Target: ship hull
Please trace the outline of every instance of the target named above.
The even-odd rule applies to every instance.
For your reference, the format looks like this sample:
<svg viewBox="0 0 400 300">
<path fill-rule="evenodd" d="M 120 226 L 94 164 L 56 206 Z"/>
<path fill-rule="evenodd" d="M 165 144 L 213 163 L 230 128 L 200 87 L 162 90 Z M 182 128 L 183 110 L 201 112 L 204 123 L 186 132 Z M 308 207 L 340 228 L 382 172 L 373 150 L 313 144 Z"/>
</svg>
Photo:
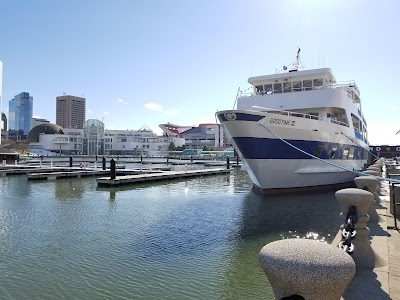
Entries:
<svg viewBox="0 0 400 300">
<path fill-rule="evenodd" d="M 353 186 L 353 181 L 356 175 L 353 171 L 362 170 L 367 161 L 367 145 L 362 141 L 356 143 L 350 138 L 355 135 L 349 128 L 333 123 L 328 120 L 322 121 L 318 120 L 279 115 L 273 113 L 231 110 L 218 112 L 217 116 L 231 140 L 252 180 L 254 185 L 254 191 L 266 194 L 309 191 L 335 188 L 345 186 Z"/>
</svg>

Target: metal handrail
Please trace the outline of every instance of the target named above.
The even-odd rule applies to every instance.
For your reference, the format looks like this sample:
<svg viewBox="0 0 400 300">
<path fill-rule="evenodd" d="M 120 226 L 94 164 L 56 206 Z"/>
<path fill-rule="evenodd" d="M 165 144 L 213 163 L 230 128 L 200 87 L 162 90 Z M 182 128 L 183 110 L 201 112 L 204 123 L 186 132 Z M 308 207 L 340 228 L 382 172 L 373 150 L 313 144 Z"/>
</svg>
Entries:
<svg viewBox="0 0 400 300">
<path fill-rule="evenodd" d="M 392 196 L 392 202 L 391 204 L 393 208 L 393 212 L 395 228 L 396 230 L 400 230 L 399 229 L 397 226 L 397 213 L 396 206 L 399 205 L 400 205 L 400 203 L 396 203 L 395 194 L 395 189 L 396 185 L 399 185 L 400 183 L 396 183 L 392 182 L 390 188 L 390 193 Z"/>
</svg>

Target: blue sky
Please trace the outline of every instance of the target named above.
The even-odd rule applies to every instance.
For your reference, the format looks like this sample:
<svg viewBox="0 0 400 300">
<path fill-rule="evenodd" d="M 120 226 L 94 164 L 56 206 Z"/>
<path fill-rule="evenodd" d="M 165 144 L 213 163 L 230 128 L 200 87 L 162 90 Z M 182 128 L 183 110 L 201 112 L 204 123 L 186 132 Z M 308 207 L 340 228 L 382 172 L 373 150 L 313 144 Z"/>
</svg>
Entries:
<svg viewBox="0 0 400 300">
<path fill-rule="evenodd" d="M 205 0 L 136 1 L 132 0 L 58 0 L 12 1 L 0 0 L 0 59 L 3 63 L 3 111 L 8 115 L 8 101 L 19 92 L 29 92 L 34 99 L 33 114 L 55 122 L 55 98 L 63 93 L 86 97 L 86 118 L 103 119 L 107 129 L 138 129 L 145 124 L 154 129 L 161 123 L 169 122 L 184 125 L 194 125 L 215 121 L 214 115 L 217 110 L 232 109 L 238 87 L 248 88 L 247 80 L 250 76 L 273 73 L 294 60 L 298 45 L 301 49 L 301 59 L 305 68 L 331 67 L 338 81 L 355 80 L 361 91 L 363 111 L 368 123 L 370 141 L 374 144 L 399 144 L 394 134 L 400 129 L 400 107 L 397 77 L 400 59 L 398 41 L 400 37 L 400 1 L 353 1 L 289 0 L 277 1 L 247 0 L 243 1 Z"/>
</svg>

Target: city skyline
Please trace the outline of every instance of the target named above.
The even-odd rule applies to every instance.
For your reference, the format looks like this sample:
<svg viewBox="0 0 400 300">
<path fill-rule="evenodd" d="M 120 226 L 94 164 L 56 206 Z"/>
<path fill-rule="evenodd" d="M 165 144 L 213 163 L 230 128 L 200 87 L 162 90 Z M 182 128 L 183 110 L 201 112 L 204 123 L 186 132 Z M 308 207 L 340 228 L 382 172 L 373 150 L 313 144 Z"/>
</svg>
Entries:
<svg viewBox="0 0 400 300">
<path fill-rule="evenodd" d="M 161 132 L 157 125 L 169 122 L 182 125 L 216 122 L 215 111 L 233 108 L 238 88 L 247 89 L 247 77 L 265 74 L 273 74 L 294 60 L 298 45 L 301 49 L 301 60 L 306 69 L 330 66 L 338 81 L 355 80 L 361 91 L 363 113 L 367 121 L 371 144 L 397 144 L 395 133 L 400 129 L 397 115 L 400 109 L 395 80 L 397 49 L 395 38 L 400 34 L 400 26 L 396 13 L 400 6 L 397 1 L 385 1 L 386 6 L 360 1 L 221 1 L 186 2 L 177 0 L 157 3 L 142 3 L 122 0 L 115 5 L 106 1 L 71 1 L 57 3 L 47 0 L 32 2 L 7 2 L 1 5 L 4 16 L 0 19 L 0 59 L 3 63 L 3 111 L 8 116 L 4 101 L 25 90 L 35 97 L 34 115 L 56 123 L 56 97 L 64 93 L 86 98 L 86 119 L 103 119 L 107 128 L 124 129 L 137 129 L 146 124 L 156 132 Z M 15 51 L 15 46 L 21 38 L 30 46 L 27 51 Z M 22 18 L 34 16 L 29 26 L 15 18 L 16 14 Z"/>
</svg>

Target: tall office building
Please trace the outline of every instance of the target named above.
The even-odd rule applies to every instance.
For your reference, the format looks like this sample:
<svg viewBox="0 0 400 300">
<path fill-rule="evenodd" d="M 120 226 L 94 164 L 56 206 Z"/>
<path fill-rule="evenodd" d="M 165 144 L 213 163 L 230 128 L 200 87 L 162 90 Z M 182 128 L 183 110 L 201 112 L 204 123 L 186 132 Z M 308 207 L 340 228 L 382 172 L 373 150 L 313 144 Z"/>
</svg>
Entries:
<svg viewBox="0 0 400 300">
<path fill-rule="evenodd" d="M 32 121 L 33 101 L 33 97 L 26 92 L 22 92 L 14 97 L 15 98 L 9 101 L 9 122 L 8 126 L 10 130 L 22 131 L 22 135 L 26 136 L 32 128 Z"/>
<path fill-rule="evenodd" d="M 2 63 L 0 60 L 0 111 L 2 111 Z M 0 145 L 1 143 L 1 135 L 0 137 Z"/>
<path fill-rule="evenodd" d="M 83 124 L 85 120 L 85 98 L 78 97 L 69 95 L 64 95 L 56 97 L 56 124 L 64 128 L 76 128 L 81 129 L 83 128 Z"/>
</svg>

